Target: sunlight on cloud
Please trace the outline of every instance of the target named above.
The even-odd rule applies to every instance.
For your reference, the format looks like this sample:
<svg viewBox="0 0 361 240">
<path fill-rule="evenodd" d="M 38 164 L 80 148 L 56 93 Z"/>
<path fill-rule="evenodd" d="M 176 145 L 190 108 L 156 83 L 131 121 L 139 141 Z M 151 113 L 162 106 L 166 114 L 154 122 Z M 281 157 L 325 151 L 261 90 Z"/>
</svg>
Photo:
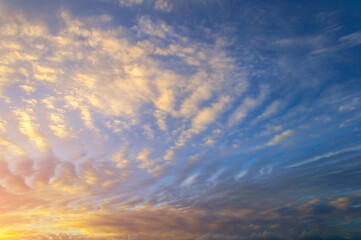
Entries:
<svg viewBox="0 0 361 240">
<path fill-rule="evenodd" d="M 332 86 L 324 90 L 302 92 L 290 73 L 293 67 L 286 57 L 277 59 L 273 54 L 284 54 L 276 48 L 288 47 L 301 41 L 281 41 L 245 34 L 238 38 L 232 34 L 241 30 L 233 26 L 212 24 L 194 19 L 182 25 L 178 24 L 179 13 L 204 10 L 208 4 L 186 3 L 164 0 L 103 0 L 89 3 L 89 12 L 73 9 L 85 4 L 65 1 L 49 12 L 35 9 L 38 3 L 14 10 L 18 3 L 0 3 L 0 159 L 0 239 L 42 240 L 51 239 L 236 239 L 232 233 L 243 231 L 250 234 L 266 225 L 271 229 L 281 229 L 292 215 L 305 219 L 318 211 L 327 215 L 331 212 L 348 213 L 359 204 L 358 196 L 350 197 L 326 192 L 321 196 L 303 196 L 311 182 L 310 175 L 331 176 L 325 181 L 318 181 L 321 189 L 324 182 L 332 184 L 338 173 L 355 174 L 359 153 L 358 134 L 346 135 L 360 130 L 356 125 L 360 103 L 358 95 L 350 80 L 349 87 Z M 359 44 L 360 32 L 338 37 L 339 48 L 354 47 Z M 325 134 L 339 136 L 334 142 L 328 139 L 320 148 L 314 147 Z M 217 11 L 228 9 L 230 3 L 216 2 Z M 336 157 L 347 160 L 347 169 L 342 169 Z M 313 62 L 315 46 L 311 44 L 309 62 Z M 275 236 L 265 231 L 253 237 Z M 301 72 L 317 72 L 313 69 L 299 67 Z M 330 152 L 322 146 L 340 146 Z M 340 190 L 348 184 L 347 180 L 339 182 Z M 283 193 L 294 188 L 294 196 Z M 325 55 L 332 50 L 322 45 Z M 335 101 L 330 101 L 330 96 L 337 96 Z M 257 25 L 266 24 L 257 19 Z M 293 89 L 291 94 L 285 92 Z"/>
<path fill-rule="evenodd" d="M 29 141 L 33 142 L 36 148 L 40 151 L 45 151 L 48 147 L 48 145 L 45 139 L 38 131 L 39 126 L 36 122 L 35 124 L 34 121 L 35 117 L 33 116 L 34 112 L 30 109 L 23 110 L 19 109 L 15 109 L 14 113 L 17 118 L 19 122 L 19 130 L 20 132 L 28 137 Z"/>
<path fill-rule="evenodd" d="M 289 136 L 295 132 L 292 130 L 287 130 L 285 131 L 280 134 L 274 136 L 267 144 L 269 146 L 271 146 L 277 144 L 281 141 Z"/>
<path fill-rule="evenodd" d="M 175 33 L 172 28 L 164 23 L 158 24 L 145 17 L 140 17 L 137 24 L 131 30 L 120 27 L 111 30 L 103 27 L 103 23 L 110 20 L 103 18 L 76 19 L 67 11 L 60 12 L 58 17 L 63 26 L 53 35 L 44 23 L 30 20 L 20 13 L 13 14 L 2 8 L 1 43 L 0 51 L 4 57 L 0 66 L 1 92 L 7 104 L 12 103 L 11 111 L 6 112 L 0 126 L 2 133 L 11 132 L 9 138 L 2 136 L 0 143 L 3 151 L 1 186 L 11 194 L 31 196 L 36 201 L 43 202 L 44 210 L 48 209 L 51 215 L 32 214 L 33 222 L 48 218 L 49 222 L 45 235 L 55 233 L 52 229 L 60 229 L 65 233 L 71 233 L 77 225 L 82 226 L 80 218 L 86 212 L 81 212 L 71 224 L 62 223 L 62 217 L 73 205 L 83 201 L 91 207 L 114 195 L 129 190 L 132 183 L 125 181 L 135 174 L 139 175 L 139 181 L 146 176 L 161 177 L 175 163 L 171 163 L 176 154 L 173 146 L 181 147 L 213 123 L 232 100 L 237 89 L 228 91 L 229 96 L 224 95 L 223 89 L 229 89 L 230 82 L 224 80 L 224 74 L 232 70 L 232 60 L 222 53 L 222 41 L 217 41 L 215 46 L 193 42 Z M 167 134 L 169 139 L 163 151 L 153 151 L 153 144 L 138 150 L 132 147 L 138 139 L 126 135 L 130 130 L 148 139 L 156 139 L 160 133 Z M 184 74 L 166 66 L 165 62 L 152 56 L 154 52 L 159 56 L 168 58 L 176 56 L 190 68 L 197 65 L 197 71 Z M 163 11 L 171 11 L 167 1 L 157 1 L 155 7 Z M 35 225 L 19 224 L 18 229 L 34 229 L 30 236 L 40 230 Z M 11 88 L 21 92 L 21 102 L 16 100 L 16 95 L 7 90 Z M 146 40 L 129 40 L 131 35 L 147 36 Z M 120 1 L 120 5 L 129 6 L 142 1 Z M 84 231 L 74 235 L 87 235 L 89 223 L 84 223 Z M 107 140 L 117 136 L 120 140 L 115 145 Z M 9 238 L 13 234 L 11 229 L 1 235 Z M 166 36 L 178 40 L 167 43 Z M 162 47 L 157 45 L 160 38 L 165 43 Z M 102 221 L 93 215 L 90 221 Z M 14 116 L 17 121 L 6 124 Z M 59 214 L 59 220 L 51 218 L 55 214 Z M 139 226 L 147 227 L 145 222 L 139 222 Z M 110 229 L 96 230 L 105 233 Z M 179 132 L 174 122 L 181 126 Z M 114 132 L 104 132 L 104 127 Z M 164 206 L 162 212 L 169 210 Z M 245 84 L 239 83 L 239 89 Z"/>
</svg>

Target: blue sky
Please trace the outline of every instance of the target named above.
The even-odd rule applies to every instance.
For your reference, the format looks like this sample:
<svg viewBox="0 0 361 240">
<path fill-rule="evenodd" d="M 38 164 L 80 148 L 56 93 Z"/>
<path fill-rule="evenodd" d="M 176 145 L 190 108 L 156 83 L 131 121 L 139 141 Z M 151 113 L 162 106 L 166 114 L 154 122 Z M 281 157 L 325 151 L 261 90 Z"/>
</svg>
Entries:
<svg viewBox="0 0 361 240">
<path fill-rule="evenodd" d="M 360 239 L 361 175 L 360 81 L 361 29 L 360 2 L 356 1 L 237 1 L 113 0 L 45 1 L 1 0 L 0 6 L 0 187 L 2 210 L 0 214 L 0 239 L 172 239 L 205 240 L 224 239 Z"/>
</svg>

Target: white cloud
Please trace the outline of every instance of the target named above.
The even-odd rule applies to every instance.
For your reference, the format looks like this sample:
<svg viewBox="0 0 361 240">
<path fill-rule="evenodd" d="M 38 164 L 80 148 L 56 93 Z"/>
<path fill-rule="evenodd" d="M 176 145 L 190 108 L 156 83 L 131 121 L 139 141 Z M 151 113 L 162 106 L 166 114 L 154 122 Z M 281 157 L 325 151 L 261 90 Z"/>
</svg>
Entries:
<svg viewBox="0 0 361 240">
<path fill-rule="evenodd" d="M 192 132 L 198 133 L 199 132 L 203 130 L 209 124 L 215 121 L 215 120 L 222 110 L 224 110 L 225 105 L 230 101 L 230 97 L 228 96 L 223 96 L 219 98 L 218 102 L 213 103 L 211 106 L 203 109 L 196 115 L 192 122 Z"/>
<path fill-rule="evenodd" d="M 128 159 L 129 150 L 130 146 L 128 145 L 124 145 L 119 148 L 118 151 L 114 152 L 111 158 L 112 161 L 115 162 L 117 167 L 120 168 L 126 168 L 130 163 L 130 161 Z"/>
<path fill-rule="evenodd" d="M 164 160 L 168 161 L 173 159 L 174 158 L 174 154 L 175 154 L 174 150 L 170 149 L 169 150 L 168 149 L 163 157 Z"/>
<path fill-rule="evenodd" d="M 164 38 L 168 35 L 173 35 L 173 37 L 179 37 L 173 32 L 172 28 L 164 23 L 155 24 L 147 17 L 143 16 L 139 19 L 138 28 L 138 33 L 141 34 L 146 34 L 149 36 L 155 37 Z"/>
<path fill-rule="evenodd" d="M 259 172 L 261 176 L 264 175 L 270 175 L 273 169 L 272 166 L 269 166 L 261 168 Z"/>
<path fill-rule="evenodd" d="M 207 233 L 197 238 L 196 240 L 246 240 L 246 238 L 238 236 L 227 235 L 211 233 Z"/>
<path fill-rule="evenodd" d="M 247 97 L 245 99 L 240 106 L 237 107 L 237 108 L 232 114 L 229 119 L 229 126 L 233 126 L 232 125 L 241 123 L 248 113 L 249 112 L 262 103 L 265 99 L 268 90 L 266 86 L 261 86 L 260 92 L 257 98 Z"/>
<path fill-rule="evenodd" d="M 354 98 L 348 102 L 343 104 L 344 105 L 339 106 L 338 110 L 339 112 L 350 111 L 354 110 L 359 104 L 359 98 L 357 97 L 355 98 Z"/>
<path fill-rule="evenodd" d="M 147 172 L 153 176 L 153 177 L 158 178 L 163 176 L 166 172 L 166 170 L 172 165 L 169 161 L 163 164 L 164 165 L 159 165 L 151 169 L 149 168 L 148 167 Z"/>
<path fill-rule="evenodd" d="M 350 48 L 358 45 L 361 44 L 361 31 L 357 31 L 355 32 L 344 36 L 339 39 L 339 43 L 330 47 L 321 48 L 314 51 L 311 53 L 314 54 L 325 53 L 330 52 L 339 51 L 346 48 Z"/>
<path fill-rule="evenodd" d="M 320 155 L 303 161 L 290 165 L 286 168 L 291 168 L 301 166 L 310 163 L 320 160 L 324 158 L 328 158 L 334 156 L 343 152 L 351 151 L 356 150 L 357 150 L 361 149 L 361 146 L 357 146 L 355 147 L 354 147 L 343 149 L 339 151 L 332 152 L 325 154 Z"/>
<path fill-rule="evenodd" d="M 0 119 L 0 133 L 4 133 L 7 132 L 6 127 L 6 123 L 8 123 L 4 120 Z"/>
<path fill-rule="evenodd" d="M 131 7 L 135 5 L 137 5 L 142 4 L 143 0 L 119 0 L 119 4 L 120 6 Z"/>
<path fill-rule="evenodd" d="M 192 127 L 187 130 L 182 132 L 181 135 L 176 143 L 176 146 L 180 147 L 184 145 L 192 136 L 199 133 L 204 130 L 209 124 L 213 123 L 220 114 L 224 109 L 226 104 L 230 102 L 230 100 L 231 100 L 229 96 L 221 96 L 218 100 L 218 101 L 213 103 L 210 107 L 203 108 L 192 120 L 192 125 L 190 126 Z"/>
<path fill-rule="evenodd" d="M 28 20 L 21 14 L 10 15 L 5 11 L 0 17 L 2 22 L 0 38 L 0 52 L 3 56 L 0 69 L 0 89 L 11 85 L 20 89 L 24 96 L 23 101 L 35 108 L 27 124 L 21 109 L 13 108 L 22 123 L 21 131 L 36 148 L 51 148 L 62 160 L 71 155 L 95 153 L 99 155 L 107 155 L 106 151 L 118 146 L 107 146 L 114 133 L 119 140 L 116 144 L 123 145 L 136 140 L 127 137 L 130 132 L 133 136 L 145 134 L 148 140 L 153 140 L 159 130 L 164 131 L 170 145 L 183 144 L 215 122 L 229 103 L 244 90 L 247 84 L 245 79 L 236 77 L 231 79 L 225 77 L 234 69 L 233 59 L 228 57 L 224 49 L 225 43 L 218 35 L 215 44 L 192 41 L 187 37 L 178 35 L 173 29 L 162 21 L 154 22 L 148 17 L 140 17 L 137 23 L 130 29 L 115 27 L 111 29 L 101 26 L 100 22 L 108 22 L 113 20 L 108 15 L 78 19 L 69 12 L 63 11 L 59 13 L 60 29 L 55 33 L 51 33 L 44 22 Z M 188 67 L 198 66 L 183 74 L 174 69 L 164 67 L 165 62 L 152 57 L 155 52 L 166 57 L 176 56 Z M 139 1 L 118 1 L 122 6 L 131 6 L 144 3 Z M 172 155 L 170 151 L 162 155 L 154 155 L 154 159 L 172 159 Z M 129 159 L 125 158 L 116 162 L 120 168 L 128 167 Z M 171 6 L 165 1 L 158 1 L 156 5 L 164 10 Z M 29 98 L 41 91 L 45 96 L 41 99 Z M 13 96 L 9 92 L 5 92 L 2 99 L 7 98 L 9 104 Z M 177 40 L 172 42 L 158 42 L 167 37 Z M 142 40 L 133 40 L 140 36 Z M 37 136 L 30 139 L 30 135 Z"/>
<path fill-rule="evenodd" d="M 361 44 L 361 31 L 357 31 L 357 32 L 352 33 L 344 36 L 340 38 L 340 40 L 345 46 L 350 47 L 352 47 Z"/>
<path fill-rule="evenodd" d="M 145 124 L 143 127 L 145 135 L 147 136 L 147 139 L 153 139 L 154 137 L 154 132 L 151 127 L 150 124 Z"/>
<path fill-rule="evenodd" d="M 191 184 L 192 184 L 199 174 L 200 173 L 195 173 L 197 174 L 192 174 L 194 175 L 190 176 L 183 181 L 181 185 L 181 187 L 187 186 Z"/>
<path fill-rule="evenodd" d="M 212 96 L 212 92 L 210 88 L 209 84 L 205 83 L 195 89 L 189 97 L 185 99 L 181 106 L 180 113 L 181 115 L 186 117 L 190 117 L 195 114 L 198 110 L 198 107 L 201 102 L 207 100 Z"/>
<path fill-rule="evenodd" d="M 277 144 L 295 132 L 292 130 L 287 130 L 285 131 L 280 134 L 274 136 L 267 144 L 267 146 L 272 146 Z"/>
<path fill-rule="evenodd" d="M 267 118 L 271 116 L 278 111 L 279 108 L 281 103 L 279 102 L 281 101 L 277 100 L 275 101 L 269 105 L 263 113 L 257 117 L 257 120 L 263 119 Z"/>
<path fill-rule="evenodd" d="M 22 159 L 30 162 L 29 166 L 34 166 L 34 172 L 25 179 L 11 179 L 5 183 L 6 187 L 17 187 L 16 195 L 24 189 L 42 200 L 54 200 L 54 207 L 60 202 L 68 203 L 86 196 L 106 198 L 122 192 L 128 198 L 139 190 L 128 187 L 135 182 L 126 181 L 136 171 L 141 182 L 147 176 L 162 177 L 173 164 L 180 164 L 172 160 L 177 152 L 172 147 L 178 140 L 185 142 L 205 130 L 219 118 L 228 105 L 246 85 L 245 78 L 228 78 L 234 66 L 233 59 L 227 56 L 222 42 L 211 43 L 197 42 L 179 35 L 169 26 L 163 22 L 153 22 L 147 17 L 141 17 L 132 29 L 116 27 L 114 22 L 106 25 L 98 24 L 113 20 L 107 15 L 78 19 L 66 11 L 58 12 L 59 30 L 51 33 L 44 22 L 27 19 L 19 13 L 4 13 L 0 10 L 1 29 L 0 34 L 0 90 L 3 107 L 1 114 L 5 117 L 0 123 L 0 132 L 9 136 L 0 136 L 0 148 L 4 159 L 15 164 Z M 189 71 L 182 72 L 167 65 L 166 61 L 154 57 L 155 53 L 167 58 L 177 57 Z M 165 135 L 166 140 L 162 139 L 166 152 L 151 151 L 161 143 L 157 140 Z M 119 1 L 124 6 L 134 6 L 144 1 Z M 168 11 L 165 1 L 158 1 L 158 8 Z M 50 194 L 46 196 L 37 193 L 45 194 L 44 189 Z"/>
<path fill-rule="evenodd" d="M 166 119 L 167 113 L 164 111 L 160 110 L 156 110 L 154 113 L 154 117 L 156 118 L 156 122 L 160 130 L 165 131 L 167 131 L 168 128 L 166 123 Z"/>
<path fill-rule="evenodd" d="M 142 169 L 147 168 L 148 168 L 154 165 L 155 164 L 154 161 L 150 160 L 150 158 L 153 152 L 153 149 L 149 148 L 144 148 L 137 156 L 137 161 L 139 161 L 142 163 L 137 167 Z"/>
<path fill-rule="evenodd" d="M 170 5 L 168 0 L 157 0 L 155 3 L 155 9 L 167 12 L 170 12 L 172 10 L 172 6 Z"/>
<path fill-rule="evenodd" d="M 28 85 L 27 85 L 23 84 L 25 85 L 20 85 L 20 88 L 28 94 L 30 94 L 36 91 L 36 88 L 32 86 Z"/>
<path fill-rule="evenodd" d="M 36 122 L 36 118 L 32 109 L 27 108 L 27 109 L 20 110 L 22 109 L 17 109 L 13 111 L 19 123 L 18 127 L 19 131 L 27 137 L 29 142 L 38 150 L 41 152 L 45 152 L 49 149 L 49 145 L 47 140 L 39 131 L 39 127 L 40 127 L 39 123 Z"/>
<path fill-rule="evenodd" d="M 247 175 L 247 172 L 249 171 L 243 171 L 239 172 L 235 177 L 235 180 L 238 180 L 242 178 Z"/>
</svg>

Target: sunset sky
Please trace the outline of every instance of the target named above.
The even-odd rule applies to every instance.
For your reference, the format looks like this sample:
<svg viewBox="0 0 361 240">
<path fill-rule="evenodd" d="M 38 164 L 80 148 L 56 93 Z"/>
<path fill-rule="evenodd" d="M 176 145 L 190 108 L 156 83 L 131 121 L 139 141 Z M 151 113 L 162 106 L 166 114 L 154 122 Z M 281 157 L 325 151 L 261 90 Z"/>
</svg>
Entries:
<svg viewBox="0 0 361 240">
<path fill-rule="evenodd" d="M 292 240 L 328 240 L 361 239 L 361 1 L 207 0 L 0 0 L 0 239 L 29 240 Z"/>
</svg>

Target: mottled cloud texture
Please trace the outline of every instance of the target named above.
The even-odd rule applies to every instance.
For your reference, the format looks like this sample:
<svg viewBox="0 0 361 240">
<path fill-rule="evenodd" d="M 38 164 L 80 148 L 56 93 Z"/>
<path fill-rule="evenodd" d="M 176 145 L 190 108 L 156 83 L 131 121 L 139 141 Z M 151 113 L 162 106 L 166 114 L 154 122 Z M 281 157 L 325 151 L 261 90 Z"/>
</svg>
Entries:
<svg viewBox="0 0 361 240">
<path fill-rule="evenodd" d="M 302 12 L 314 7 L 308 5 L 288 21 L 283 9 L 302 8 L 296 4 L 273 6 L 268 3 L 199 1 L 193 3 L 164 0 L 150 1 L 134 0 L 77 2 L 65 1 L 46 2 L 6 1 L 0 3 L 0 239 L 148 239 L 229 240 L 248 239 L 327 239 L 336 235 L 342 239 L 360 236 L 359 219 L 361 198 L 359 180 L 361 148 L 359 83 L 360 73 L 354 62 L 353 50 L 360 50 L 360 30 L 344 29 L 344 9 L 321 6 L 307 16 Z M 307 18 L 318 28 L 296 33 L 296 24 L 309 24 Z"/>
</svg>

